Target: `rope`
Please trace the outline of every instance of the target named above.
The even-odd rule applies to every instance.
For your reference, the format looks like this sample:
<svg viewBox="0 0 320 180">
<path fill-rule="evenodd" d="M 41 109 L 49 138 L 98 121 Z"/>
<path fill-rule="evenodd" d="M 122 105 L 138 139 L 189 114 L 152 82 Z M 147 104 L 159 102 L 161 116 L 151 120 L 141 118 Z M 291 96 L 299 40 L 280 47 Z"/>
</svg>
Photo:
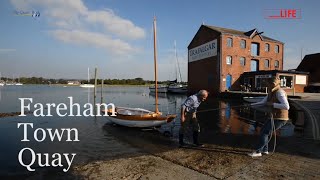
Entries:
<svg viewBox="0 0 320 180">
<path fill-rule="evenodd" d="M 222 109 L 235 108 L 246 107 L 249 105 L 241 105 L 237 106 L 234 106 L 230 107 L 220 108 L 208 109 L 197 111 L 197 113 L 207 112 L 211 111 L 222 110 Z"/>
<path fill-rule="evenodd" d="M 270 142 L 272 138 L 272 133 L 274 136 L 274 143 L 273 150 L 271 154 L 271 155 L 275 152 L 276 144 L 276 130 L 274 122 L 273 114 L 271 112 L 270 114 L 271 122 L 271 126 L 272 132 L 268 140 L 268 145 L 269 143 Z M 230 108 L 237 108 L 249 106 L 246 103 L 245 105 L 233 106 L 232 107 L 220 108 L 209 109 L 197 111 L 197 113 L 207 112 L 212 111 L 220 110 Z M 260 105 L 255 105 L 258 106 L 262 106 Z M 255 120 L 251 120 L 249 121 L 253 121 Z M 245 119 L 248 120 L 250 119 Z M 240 117 L 239 115 L 238 117 Z"/>
</svg>

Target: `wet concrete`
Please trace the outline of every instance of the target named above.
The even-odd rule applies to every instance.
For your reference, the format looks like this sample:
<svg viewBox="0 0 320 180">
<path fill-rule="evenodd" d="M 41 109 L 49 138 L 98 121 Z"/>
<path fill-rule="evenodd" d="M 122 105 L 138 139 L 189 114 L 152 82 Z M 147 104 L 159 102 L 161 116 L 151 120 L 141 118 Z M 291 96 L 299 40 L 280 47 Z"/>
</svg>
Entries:
<svg viewBox="0 0 320 180">
<path fill-rule="evenodd" d="M 277 137 L 277 144 L 275 153 L 258 158 L 251 158 L 246 155 L 253 150 L 255 145 L 258 140 L 258 136 L 254 135 L 223 133 L 216 131 L 212 132 L 206 131 L 200 134 L 200 141 L 204 143 L 204 147 L 199 148 L 191 146 L 184 148 L 178 148 L 177 143 L 177 139 L 173 137 L 165 137 L 157 131 L 151 129 L 147 130 L 135 129 L 106 124 L 103 129 L 119 141 L 128 144 L 128 148 L 138 149 L 138 152 L 125 156 L 118 156 L 109 160 L 90 162 L 84 165 L 76 165 L 68 174 L 60 173 L 39 173 L 26 179 L 320 179 L 320 142 L 312 138 L 308 139 L 299 136 L 281 137 Z M 320 119 L 318 112 L 320 106 L 319 102 L 320 98 L 313 94 L 292 102 L 299 104 L 306 114 L 306 120 L 305 133 L 311 132 L 311 135 L 316 139 L 319 130 L 317 125 Z"/>
<path fill-rule="evenodd" d="M 253 146 L 257 140 L 257 136 L 224 134 L 217 134 L 212 137 L 201 137 L 201 141 L 206 142 L 204 146 L 199 148 L 191 146 L 184 148 L 178 148 L 176 140 L 167 137 L 161 136 L 158 131 L 133 129 L 106 124 L 104 129 L 115 136 L 120 141 L 125 142 L 132 146 L 141 150 L 142 155 L 136 155 L 125 160 L 121 158 L 110 161 L 102 161 L 81 166 L 75 167 L 73 173 L 80 175 L 86 179 L 146 179 L 150 178 L 159 179 L 200 179 L 204 178 L 219 179 L 320 179 L 320 173 L 318 170 L 320 166 L 320 142 L 295 137 L 277 138 L 277 147 L 275 153 L 258 158 L 247 157 L 247 153 L 251 152 Z M 167 170 L 171 167 L 175 167 L 175 171 Z M 161 168 L 156 171 L 152 168 Z M 184 172 L 191 175 L 185 176 Z M 126 167 L 125 170 L 120 167 Z M 158 176 L 153 175 L 158 174 Z"/>
</svg>

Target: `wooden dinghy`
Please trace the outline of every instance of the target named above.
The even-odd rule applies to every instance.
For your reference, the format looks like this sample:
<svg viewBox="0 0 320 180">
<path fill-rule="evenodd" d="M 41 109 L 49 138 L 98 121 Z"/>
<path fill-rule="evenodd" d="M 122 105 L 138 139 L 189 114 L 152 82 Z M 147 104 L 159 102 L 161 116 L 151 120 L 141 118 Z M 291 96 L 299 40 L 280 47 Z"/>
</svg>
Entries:
<svg viewBox="0 0 320 180">
<path fill-rule="evenodd" d="M 154 25 L 154 59 L 155 81 L 155 110 L 154 112 L 144 109 L 140 108 L 120 107 L 116 107 L 115 110 L 115 115 L 117 116 L 111 116 L 112 114 L 112 109 L 109 109 L 107 118 L 112 122 L 119 125 L 130 127 L 153 127 L 160 126 L 170 122 L 177 116 L 172 114 L 164 115 L 160 112 L 158 110 L 158 94 L 157 73 L 156 48 L 156 20 L 154 17 L 153 27 Z"/>
<path fill-rule="evenodd" d="M 108 110 L 108 114 L 107 118 L 112 122 L 119 125 L 130 127 L 153 127 L 160 126 L 169 122 L 173 121 L 176 116 L 172 114 L 164 115 L 163 116 L 161 112 L 156 113 L 145 109 L 139 108 L 118 107 L 117 107 L 115 111 L 116 116 L 112 116 L 111 117 L 112 113 L 111 109 Z"/>
</svg>

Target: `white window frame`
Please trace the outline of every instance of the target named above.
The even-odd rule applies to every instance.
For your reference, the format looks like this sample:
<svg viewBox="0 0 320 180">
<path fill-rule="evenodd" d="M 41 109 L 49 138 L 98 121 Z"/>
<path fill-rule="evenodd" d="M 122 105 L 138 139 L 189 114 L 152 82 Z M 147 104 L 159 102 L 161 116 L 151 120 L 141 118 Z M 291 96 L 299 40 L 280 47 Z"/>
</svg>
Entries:
<svg viewBox="0 0 320 180">
<path fill-rule="evenodd" d="M 270 68 L 270 60 L 266 59 L 264 61 L 264 68 Z M 266 62 L 268 62 L 268 66 L 266 66 Z"/>
<path fill-rule="evenodd" d="M 227 47 L 233 47 L 233 38 L 228 37 L 227 40 Z"/>
<path fill-rule="evenodd" d="M 275 69 L 280 69 L 280 61 L 279 60 L 275 60 L 274 65 Z M 278 62 L 278 66 L 276 66 L 276 62 Z"/>
<path fill-rule="evenodd" d="M 267 43 L 265 45 L 265 52 L 269 52 L 270 50 L 270 45 L 271 44 Z"/>
<path fill-rule="evenodd" d="M 239 62 L 240 60 L 240 65 L 243 66 L 247 65 L 246 64 L 246 58 L 244 57 L 240 57 Z M 243 60 L 243 65 L 241 62 L 242 58 Z"/>
<path fill-rule="evenodd" d="M 228 65 L 232 65 L 232 56 L 226 56 L 226 64 Z"/>
<path fill-rule="evenodd" d="M 242 39 L 240 41 L 240 48 L 242 49 L 246 49 L 246 40 Z"/>
<path fill-rule="evenodd" d="M 279 53 L 280 49 L 279 45 L 276 45 L 275 48 L 275 53 Z"/>
</svg>

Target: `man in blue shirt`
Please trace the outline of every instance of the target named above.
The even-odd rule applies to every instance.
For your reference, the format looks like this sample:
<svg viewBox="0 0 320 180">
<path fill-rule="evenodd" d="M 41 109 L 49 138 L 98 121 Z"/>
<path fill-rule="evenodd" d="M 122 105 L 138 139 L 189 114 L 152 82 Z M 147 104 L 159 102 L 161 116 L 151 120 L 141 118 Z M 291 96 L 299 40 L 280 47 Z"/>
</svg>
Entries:
<svg viewBox="0 0 320 180">
<path fill-rule="evenodd" d="M 200 127 L 196 116 L 196 112 L 201 103 L 202 102 L 206 100 L 208 96 L 208 92 L 205 90 L 200 90 L 198 93 L 188 97 L 182 105 L 181 108 L 181 126 L 179 132 L 179 143 L 180 147 L 185 145 L 183 141 L 184 135 L 185 132 L 188 124 L 191 123 L 193 130 L 193 141 L 194 145 L 199 146 L 201 145 L 198 140 L 198 136 L 200 131 Z"/>
</svg>

